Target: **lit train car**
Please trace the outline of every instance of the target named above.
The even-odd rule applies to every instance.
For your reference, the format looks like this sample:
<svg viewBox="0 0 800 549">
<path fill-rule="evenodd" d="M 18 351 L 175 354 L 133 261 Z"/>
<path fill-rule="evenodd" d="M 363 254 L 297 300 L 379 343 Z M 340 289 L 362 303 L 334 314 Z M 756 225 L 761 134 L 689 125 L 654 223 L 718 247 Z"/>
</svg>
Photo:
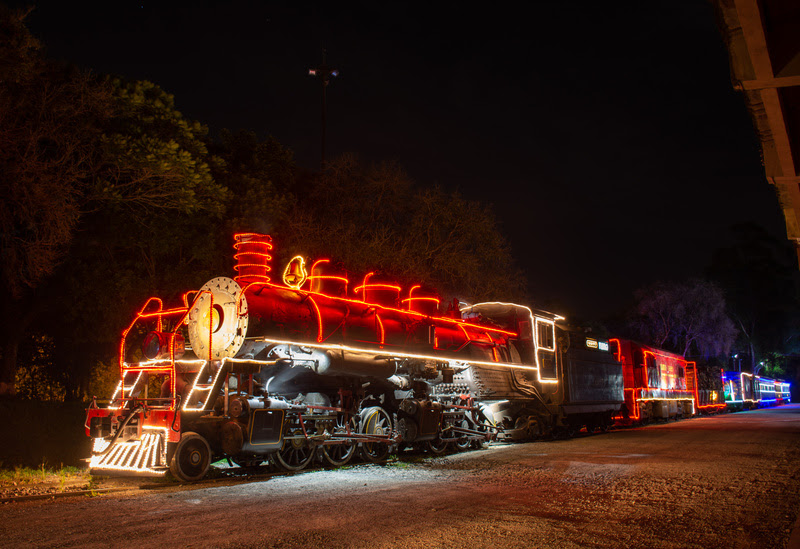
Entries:
<svg viewBox="0 0 800 549">
<path fill-rule="evenodd" d="M 779 404 L 787 404 L 791 402 L 791 386 L 789 382 L 782 381 L 778 380 L 776 383 L 776 398 Z"/>
<path fill-rule="evenodd" d="M 743 388 L 743 401 L 750 407 L 761 407 L 772 406 L 778 404 L 778 393 L 776 385 L 776 381 L 772 379 L 745 373 L 741 373 L 741 384 Z M 751 397 L 747 399 L 749 392 Z"/>
<path fill-rule="evenodd" d="M 619 424 L 644 423 L 650 420 L 659 418 L 664 419 L 691 416 L 696 413 L 695 403 L 698 391 L 695 367 L 694 363 L 687 362 L 682 356 L 624 339 L 609 339 L 614 357 L 622 364 L 624 376 L 625 404 L 618 420 Z M 690 374 L 687 380 L 687 368 Z"/>
<path fill-rule="evenodd" d="M 552 324 L 540 323 L 534 336 L 540 345 L 540 353 L 548 352 L 541 357 L 540 368 L 535 378 L 532 372 L 519 369 L 510 371 L 485 363 L 474 366 L 454 376 L 454 385 L 443 385 L 435 389 L 436 394 L 457 394 L 461 392 L 472 395 L 480 405 L 483 412 L 493 423 L 502 427 L 497 438 L 503 440 L 529 440 L 544 436 L 571 436 L 583 429 L 590 433 L 596 430 L 608 430 L 624 401 L 622 369 L 609 350 L 608 341 L 590 336 L 580 331 Z M 472 318 L 476 313 L 496 321 L 501 326 L 511 327 L 507 319 L 519 305 L 493 303 L 477 305 L 463 310 L 464 318 Z M 526 351 L 520 347 L 519 352 L 524 358 Z"/>
<path fill-rule="evenodd" d="M 687 388 L 693 393 L 695 402 L 695 412 L 707 414 L 717 413 L 725 410 L 727 407 L 724 397 L 723 387 L 721 379 L 721 369 L 716 376 L 707 377 L 703 384 L 698 373 L 696 363 L 692 361 L 686 361 L 686 378 Z"/>
<path fill-rule="evenodd" d="M 747 384 L 743 383 L 742 372 L 733 372 L 725 371 L 722 373 L 724 392 L 724 397 L 728 410 L 735 411 L 741 410 L 745 408 L 744 390 L 743 386 Z"/>
<path fill-rule="evenodd" d="M 247 467 L 268 461 L 285 470 L 301 470 L 316 460 L 338 467 L 357 455 L 368 461 L 382 461 L 393 448 L 412 446 L 440 453 L 449 446 L 462 450 L 500 436 L 512 439 L 607 426 L 622 404 L 622 370 L 599 341 L 557 328 L 558 315 L 514 304 L 484 303 L 462 309 L 457 301 L 440 311 L 438 296 L 416 285 L 406 290 L 369 272 L 353 288 L 346 272 L 321 259 L 307 268 L 302 256 L 287 262 L 280 283 L 270 280 L 272 240 L 267 235 L 236 235 L 236 278 L 216 277 L 195 291 L 185 293 L 179 306 L 166 307 L 158 297 L 149 299 L 123 333 L 119 349 L 120 382 L 107 407 L 92 406 L 87 412 L 86 432 L 94 441 L 91 470 L 152 474 L 169 472 L 182 481 L 202 479 L 214 459 L 225 458 Z"/>
<path fill-rule="evenodd" d="M 723 371 L 722 376 L 723 380 L 725 401 L 729 410 L 734 411 L 779 405 L 790 402 L 790 383 L 745 372 Z"/>
</svg>

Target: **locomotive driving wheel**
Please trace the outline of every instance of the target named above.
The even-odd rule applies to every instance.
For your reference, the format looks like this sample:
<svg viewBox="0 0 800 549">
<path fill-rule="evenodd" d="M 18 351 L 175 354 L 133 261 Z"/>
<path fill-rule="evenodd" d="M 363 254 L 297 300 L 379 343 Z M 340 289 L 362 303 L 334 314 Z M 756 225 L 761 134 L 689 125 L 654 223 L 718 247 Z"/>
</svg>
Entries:
<svg viewBox="0 0 800 549">
<path fill-rule="evenodd" d="M 178 443 L 174 454 L 170 463 L 170 472 L 178 479 L 182 481 L 190 482 L 199 480 L 204 477 L 210 466 L 211 460 L 211 452 L 210 447 L 205 438 L 198 434 L 193 432 L 185 432 Z"/>
<path fill-rule="evenodd" d="M 455 448 L 459 451 L 465 451 L 471 448 L 472 442 L 466 433 L 458 433 L 457 439 L 454 443 Z M 474 429 L 474 427 L 466 417 L 457 418 L 453 423 L 454 426 L 464 429 Z"/>
<path fill-rule="evenodd" d="M 378 406 L 374 406 L 365 409 L 360 413 L 361 421 L 360 433 L 368 435 L 379 435 L 377 436 L 391 435 L 392 431 L 392 422 L 388 413 L 382 408 Z M 384 461 L 389 453 L 390 446 L 388 442 L 365 442 L 361 443 L 361 455 L 364 460 L 374 463 Z"/>
<path fill-rule="evenodd" d="M 298 418 L 294 418 L 287 422 L 287 427 L 285 430 L 283 444 L 280 450 L 273 455 L 275 463 L 281 468 L 288 471 L 298 471 L 307 467 L 314 457 L 316 448 L 306 438 L 303 428 L 300 424 Z M 306 432 L 313 427 L 310 423 L 306 423 Z"/>
<path fill-rule="evenodd" d="M 426 442 L 427 450 L 436 455 L 444 454 L 449 448 L 450 443 L 441 440 L 440 436 L 437 435 L 436 439 Z"/>
<path fill-rule="evenodd" d="M 331 465 L 336 467 L 344 465 L 349 462 L 355 453 L 357 446 L 354 442 L 345 442 L 340 444 L 322 446 L 322 455 L 324 460 Z M 333 428 L 333 435 L 347 436 L 348 432 L 348 417 L 350 427 L 349 432 L 353 433 L 357 432 L 357 426 L 355 417 L 345 414 L 337 414 L 336 422 Z"/>
</svg>

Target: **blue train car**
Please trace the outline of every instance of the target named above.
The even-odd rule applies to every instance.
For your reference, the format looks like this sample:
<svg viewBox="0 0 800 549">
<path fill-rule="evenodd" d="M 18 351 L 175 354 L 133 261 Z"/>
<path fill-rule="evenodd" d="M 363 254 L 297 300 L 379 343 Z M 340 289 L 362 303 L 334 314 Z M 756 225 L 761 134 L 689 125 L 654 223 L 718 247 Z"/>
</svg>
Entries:
<svg viewBox="0 0 800 549">
<path fill-rule="evenodd" d="M 735 411 L 773 406 L 787 403 L 791 401 L 790 390 L 790 383 L 745 372 L 723 371 L 722 376 L 724 396 L 728 410 Z"/>
</svg>

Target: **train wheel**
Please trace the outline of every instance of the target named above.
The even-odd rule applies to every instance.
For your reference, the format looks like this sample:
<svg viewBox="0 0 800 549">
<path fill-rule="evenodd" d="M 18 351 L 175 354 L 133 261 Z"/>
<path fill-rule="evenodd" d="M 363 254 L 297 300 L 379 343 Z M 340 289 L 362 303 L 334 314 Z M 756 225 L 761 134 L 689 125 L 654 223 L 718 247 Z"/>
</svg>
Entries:
<svg viewBox="0 0 800 549">
<path fill-rule="evenodd" d="M 322 446 L 322 455 L 324 460 L 329 464 L 336 467 L 344 465 L 349 462 L 355 453 L 357 446 L 354 442 L 341 443 L 343 444 Z M 347 435 L 347 415 L 339 414 L 337 416 L 336 423 L 334 427 L 334 436 L 338 434 Z M 356 432 L 356 422 L 354 417 L 350 417 L 350 433 Z"/>
<path fill-rule="evenodd" d="M 211 461 L 211 452 L 210 447 L 205 438 L 198 434 L 193 432 L 185 432 L 178 443 L 170 464 L 170 471 L 174 477 L 181 481 L 190 482 L 199 480 L 203 478 L 209 469 Z"/>
<path fill-rule="evenodd" d="M 461 433 L 457 440 L 454 443 L 455 448 L 459 451 L 464 451 L 468 450 L 472 446 L 472 442 L 465 433 Z M 462 418 L 455 421 L 454 424 L 456 426 L 465 429 L 471 429 L 473 428 L 469 421 L 465 418 Z"/>
<path fill-rule="evenodd" d="M 361 426 L 360 433 L 370 435 L 391 435 L 392 431 L 392 423 L 389 415 L 382 407 L 374 406 L 361 411 Z M 375 463 L 385 460 L 389 453 L 390 444 L 382 442 L 363 442 L 361 445 L 361 455 L 364 460 Z"/>
<path fill-rule="evenodd" d="M 309 445 L 307 440 L 305 440 L 302 429 L 299 427 L 291 428 L 285 435 L 292 438 L 285 438 L 281 450 L 273 455 L 276 464 L 281 468 L 288 471 L 298 471 L 306 468 L 313 458 L 315 454 L 315 448 Z"/>
<path fill-rule="evenodd" d="M 427 450 L 433 454 L 440 455 L 446 452 L 449 448 L 449 442 L 443 442 L 439 437 L 433 440 L 426 443 Z"/>
</svg>

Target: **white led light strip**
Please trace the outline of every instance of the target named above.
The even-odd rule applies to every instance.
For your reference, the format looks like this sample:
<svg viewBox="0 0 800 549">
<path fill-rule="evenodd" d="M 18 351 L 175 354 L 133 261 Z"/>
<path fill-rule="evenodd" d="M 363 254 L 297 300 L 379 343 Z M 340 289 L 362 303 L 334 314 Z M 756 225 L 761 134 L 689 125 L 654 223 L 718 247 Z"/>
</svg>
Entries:
<svg viewBox="0 0 800 549">
<path fill-rule="evenodd" d="M 257 338 L 258 341 L 280 345 L 292 345 L 300 347 L 304 347 L 329 350 L 339 350 L 357 353 L 379 354 L 388 358 L 408 358 L 426 360 L 430 360 L 440 362 L 447 362 L 452 366 L 459 366 L 467 367 L 471 365 L 476 365 L 497 366 L 529 370 L 539 370 L 534 366 L 498 362 L 462 360 L 439 356 L 429 355 L 421 355 L 406 353 L 398 353 L 394 352 L 380 353 L 373 349 L 367 349 L 351 347 L 345 345 L 333 344 L 315 344 L 302 342 L 302 343 L 264 338 Z"/>
<path fill-rule="evenodd" d="M 535 366 L 499 362 L 477 361 L 467 361 L 432 355 L 421 355 L 406 353 L 393 353 L 387 354 L 390 358 L 406 358 L 446 362 L 452 367 L 462 367 L 461 369 L 474 365 L 493 366 L 534 371 L 538 372 L 539 368 Z M 213 381 L 209 384 L 202 384 L 198 383 L 208 364 L 204 362 L 203 366 L 196 375 L 195 380 L 183 406 L 183 411 L 200 411 L 206 409 L 210 399 L 213 395 L 209 392 L 205 399 L 193 406 L 189 406 L 195 392 L 208 391 L 215 386 L 226 362 L 262 362 L 260 361 L 226 358 L 222 359 Z M 277 345 L 288 345 L 327 350 L 338 350 L 359 353 L 375 354 L 377 350 L 351 347 L 337 344 L 325 344 L 289 341 L 264 338 L 255 338 L 259 341 Z M 558 380 L 539 379 L 544 383 L 558 383 Z M 273 365 L 276 361 L 263 361 L 263 365 Z"/>
<path fill-rule="evenodd" d="M 555 322 L 559 320 L 565 320 L 565 318 L 559 315 L 555 315 L 553 320 L 534 315 L 533 311 L 528 306 L 505 302 L 486 302 L 473 305 L 470 308 L 478 308 L 485 305 L 495 305 L 511 307 L 518 307 L 526 310 L 530 318 L 534 348 L 534 358 L 536 363 L 536 367 L 528 367 L 511 364 L 500 364 L 507 367 L 533 370 L 537 370 L 537 378 L 540 383 L 546 383 L 557 384 L 559 379 L 543 379 L 541 375 L 541 371 L 539 362 L 538 351 L 542 350 L 555 352 L 556 341 L 555 338 Z M 553 348 L 539 346 L 538 337 L 537 323 L 542 323 L 551 324 L 553 331 Z M 485 364 L 480 362 L 474 362 L 474 364 Z M 495 365 L 495 363 L 489 363 Z"/>
<path fill-rule="evenodd" d="M 166 473 L 166 444 L 168 428 L 145 428 L 140 440 L 115 443 L 115 448 L 105 454 L 92 456 L 89 465 L 89 469 L 113 471 L 140 472 L 157 475 L 162 475 Z M 97 437 L 94 441 L 94 452 L 101 452 L 108 447 L 108 441 Z"/>
</svg>

